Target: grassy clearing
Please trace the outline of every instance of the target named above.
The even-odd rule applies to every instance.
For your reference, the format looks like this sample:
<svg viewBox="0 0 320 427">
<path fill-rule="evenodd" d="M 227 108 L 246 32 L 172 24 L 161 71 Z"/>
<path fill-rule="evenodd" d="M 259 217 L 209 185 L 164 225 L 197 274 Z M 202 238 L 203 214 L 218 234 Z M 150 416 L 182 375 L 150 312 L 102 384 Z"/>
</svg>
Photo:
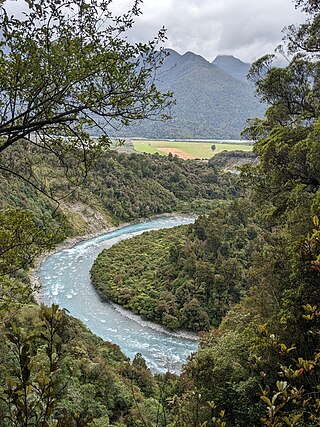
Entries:
<svg viewBox="0 0 320 427">
<path fill-rule="evenodd" d="M 245 143 L 228 143 L 212 141 L 213 142 L 194 142 L 154 140 L 132 140 L 135 150 L 146 153 L 154 154 L 158 153 L 161 155 L 166 155 L 170 152 L 184 159 L 193 159 L 197 158 L 204 159 L 209 159 L 214 155 L 224 150 L 231 151 L 237 150 L 252 151 L 252 146 Z M 215 151 L 212 151 L 211 147 L 214 143 L 216 147 Z"/>
</svg>

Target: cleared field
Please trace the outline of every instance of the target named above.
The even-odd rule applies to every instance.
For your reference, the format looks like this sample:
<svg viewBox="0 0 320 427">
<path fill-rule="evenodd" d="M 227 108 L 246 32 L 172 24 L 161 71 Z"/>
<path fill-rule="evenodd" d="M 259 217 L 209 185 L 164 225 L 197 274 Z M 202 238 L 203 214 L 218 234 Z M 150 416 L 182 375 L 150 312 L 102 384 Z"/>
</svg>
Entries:
<svg viewBox="0 0 320 427">
<path fill-rule="evenodd" d="M 210 142 L 171 141 L 157 140 L 132 140 L 135 150 L 146 153 L 154 154 L 158 153 L 161 155 L 167 155 L 170 153 L 184 159 L 193 159 L 197 158 L 202 159 L 207 159 L 224 150 L 231 151 L 237 150 L 252 151 L 252 146 L 244 143 L 222 143 L 214 141 Z M 214 151 L 210 148 L 213 144 L 217 147 Z"/>
</svg>

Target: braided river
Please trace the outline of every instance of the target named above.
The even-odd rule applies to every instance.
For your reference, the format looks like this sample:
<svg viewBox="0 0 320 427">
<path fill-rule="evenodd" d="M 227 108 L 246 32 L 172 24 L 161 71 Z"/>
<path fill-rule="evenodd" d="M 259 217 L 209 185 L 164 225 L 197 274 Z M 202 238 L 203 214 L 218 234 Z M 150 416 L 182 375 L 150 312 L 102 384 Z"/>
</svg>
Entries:
<svg viewBox="0 0 320 427">
<path fill-rule="evenodd" d="M 91 284 L 90 275 L 91 266 L 98 255 L 103 249 L 108 248 L 120 241 L 148 231 L 193 223 L 195 218 L 184 216 L 172 216 L 159 217 L 123 227 L 106 233 L 97 237 L 82 241 L 71 248 L 61 250 L 47 257 L 39 267 L 38 276 L 41 286 L 41 292 L 40 301 L 48 305 L 54 303 L 68 310 L 71 315 L 80 319 L 91 331 L 105 340 L 110 341 L 120 346 L 122 351 L 132 359 L 136 353 L 141 353 L 146 360 L 148 365 L 153 372 L 172 372 L 179 373 L 188 356 L 198 348 L 198 340 L 195 334 L 184 332 L 173 333 L 151 322 L 146 321 L 114 304 L 102 301 Z"/>
</svg>

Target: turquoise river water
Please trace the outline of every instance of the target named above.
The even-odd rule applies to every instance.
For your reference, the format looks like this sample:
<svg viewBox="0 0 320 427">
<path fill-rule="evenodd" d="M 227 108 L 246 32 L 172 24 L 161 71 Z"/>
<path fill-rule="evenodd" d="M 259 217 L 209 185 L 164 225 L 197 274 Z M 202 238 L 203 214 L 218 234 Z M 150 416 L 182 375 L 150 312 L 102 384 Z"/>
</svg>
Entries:
<svg viewBox="0 0 320 427">
<path fill-rule="evenodd" d="M 119 345 L 124 353 L 132 359 L 136 353 L 141 352 L 153 372 L 164 372 L 169 371 L 178 373 L 189 355 L 197 349 L 198 343 L 196 336 L 188 333 L 172 333 L 150 322 L 144 321 L 138 316 L 113 304 L 106 302 L 102 302 L 92 285 L 90 279 L 90 269 L 95 259 L 102 250 L 110 247 L 120 241 L 142 233 L 149 230 L 161 229 L 194 222 L 194 218 L 178 216 L 164 216 L 118 229 L 99 236 L 95 238 L 81 242 L 69 249 L 64 249 L 49 256 L 41 265 L 38 272 L 40 282 L 42 286 L 41 301 L 48 305 L 55 303 L 68 310 L 72 316 L 77 317 L 87 325 L 91 331 L 104 339 Z"/>
</svg>

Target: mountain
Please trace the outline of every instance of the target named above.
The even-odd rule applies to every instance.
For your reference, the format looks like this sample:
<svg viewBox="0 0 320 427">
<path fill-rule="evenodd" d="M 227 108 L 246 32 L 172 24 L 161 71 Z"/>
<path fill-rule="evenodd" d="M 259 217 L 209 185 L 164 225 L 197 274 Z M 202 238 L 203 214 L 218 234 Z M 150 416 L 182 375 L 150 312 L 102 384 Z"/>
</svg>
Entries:
<svg viewBox="0 0 320 427">
<path fill-rule="evenodd" d="M 156 138 L 189 139 L 239 139 L 241 130 L 245 127 L 246 119 L 263 115 L 265 108 L 255 96 L 253 86 L 230 74 L 236 67 L 229 67 L 230 73 L 209 62 L 202 57 L 191 52 L 182 55 L 172 50 L 168 50 L 169 55 L 165 59 L 164 63 L 158 72 L 156 84 L 159 90 L 163 91 L 172 90 L 177 103 L 171 110 L 172 119 L 164 123 L 146 120 L 128 127 L 123 128 L 120 133 L 115 134 L 110 127 L 111 135 L 118 136 Z"/>
<path fill-rule="evenodd" d="M 235 57 L 231 55 L 218 55 L 212 62 L 212 64 L 229 74 L 235 78 L 242 81 L 248 82 L 246 77 L 252 64 L 246 63 Z"/>
</svg>

